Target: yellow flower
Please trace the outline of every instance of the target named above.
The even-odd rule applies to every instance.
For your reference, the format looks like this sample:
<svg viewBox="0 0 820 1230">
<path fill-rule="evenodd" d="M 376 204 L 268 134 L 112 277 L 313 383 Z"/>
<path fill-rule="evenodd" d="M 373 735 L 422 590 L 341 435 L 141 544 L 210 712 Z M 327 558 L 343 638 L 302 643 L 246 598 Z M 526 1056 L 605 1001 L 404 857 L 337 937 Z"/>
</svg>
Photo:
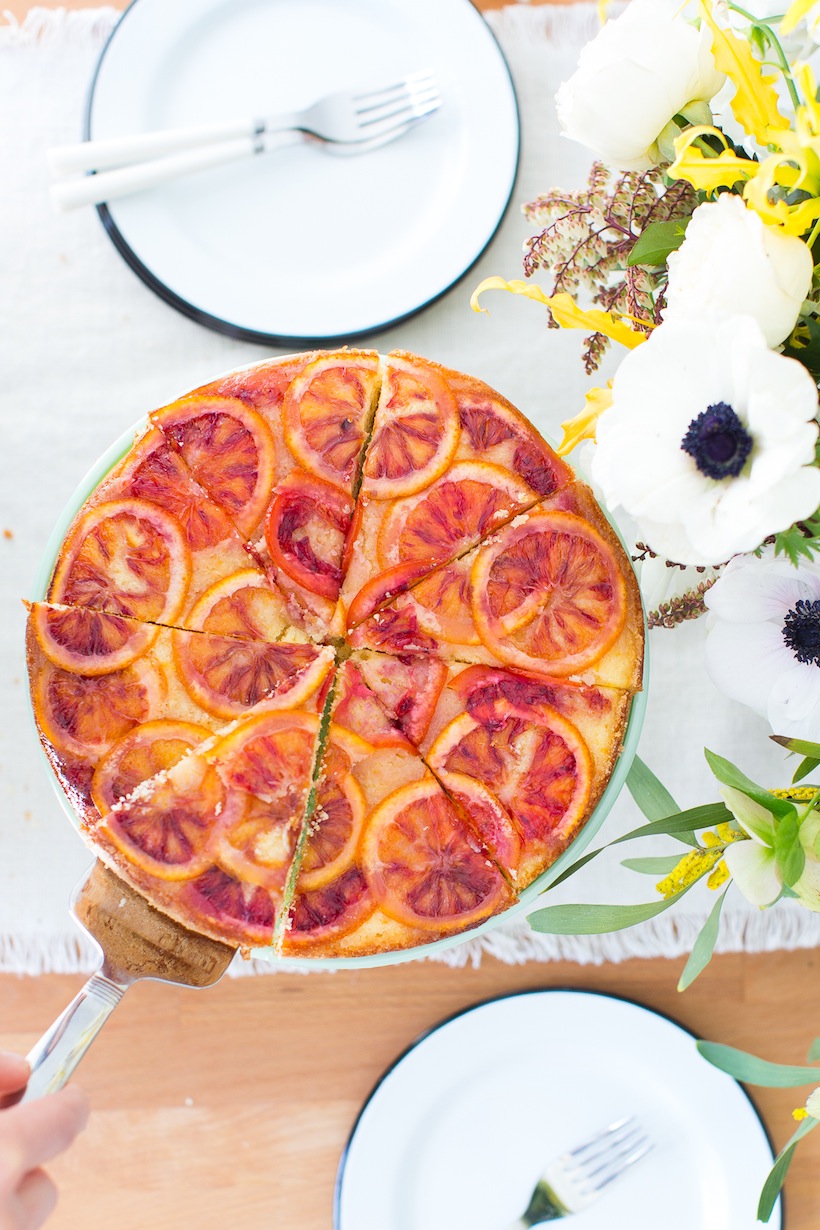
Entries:
<svg viewBox="0 0 820 1230">
<path fill-rule="evenodd" d="M 779 112 L 777 92 L 774 85 L 777 77 L 765 75 L 761 63 L 755 59 L 749 43 L 718 23 L 713 14 L 712 0 L 699 0 L 699 12 L 711 30 L 713 39 L 712 50 L 717 68 L 728 76 L 736 88 L 730 104 L 735 117 L 747 133 L 752 135 L 764 146 L 770 143 L 773 132 L 790 128 L 789 121 Z"/>
<path fill-rule="evenodd" d="M 563 293 L 549 296 L 537 285 L 520 280 L 509 281 L 496 276 L 485 279 L 471 295 L 470 305 L 474 311 L 489 313 L 479 303 L 480 297 L 486 290 L 499 289 L 534 300 L 549 308 L 555 322 L 562 328 L 575 328 L 601 333 L 632 350 L 647 339 L 647 334 L 627 323 L 632 321 L 647 328 L 655 327 L 629 316 L 616 317 L 612 313 L 597 309 L 584 310 L 577 306 L 569 294 Z"/>
<path fill-rule="evenodd" d="M 601 414 L 613 404 L 612 383 L 611 379 L 605 388 L 594 387 L 586 393 L 584 409 L 573 418 L 562 422 L 563 438 L 557 450 L 558 456 L 564 456 L 571 452 L 580 442 L 586 439 L 594 440 L 597 421 Z"/>
<path fill-rule="evenodd" d="M 792 1112 L 793 1119 L 797 1121 L 801 1121 L 808 1118 L 808 1112 L 805 1107 L 794 1108 Z"/>
<path fill-rule="evenodd" d="M 696 882 L 701 876 L 715 867 L 722 857 L 722 847 L 704 850 L 695 849 L 684 855 L 673 870 L 663 879 L 656 884 L 656 888 L 666 900 Z"/>
<path fill-rule="evenodd" d="M 725 860 L 721 859 L 707 879 L 707 887 L 712 890 L 715 890 L 724 884 L 729 879 L 730 873 Z"/>
<path fill-rule="evenodd" d="M 818 787 L 814 786 L 794 786 L 790 787 L 774 789 L 769 791 L 772 796 L 777 798 L 784 799 L 796 802 L 810 801 L 814 799 L 818 792 Z"/>
<path fill-rule="evenodd" d="M 781 34 L 786 35 L 793 31 L 802 19 L 814 6 L 817 0 L 793 0 L 786 11 L 779 28 Z"/>
</svg>

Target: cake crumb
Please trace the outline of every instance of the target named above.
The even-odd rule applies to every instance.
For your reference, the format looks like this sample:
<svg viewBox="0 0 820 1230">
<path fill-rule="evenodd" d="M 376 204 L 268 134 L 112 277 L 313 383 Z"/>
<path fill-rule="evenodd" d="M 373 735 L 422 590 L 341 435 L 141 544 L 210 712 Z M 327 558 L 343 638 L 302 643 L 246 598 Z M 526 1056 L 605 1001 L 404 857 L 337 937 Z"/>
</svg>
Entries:
<svg viewBox="0 0 820 1230">
<path fill-rule="evenodd" d="M 3 530 L 3 537 L 7 540 L 12 540 L 14 536 L 12 530 L 7 528 Z"/>
<path fill-rule="evenodd" d="M 194 1107 L 194 1100 L 191 1096 L 184 1098 L 184 1103 L 186 1107 Z"/>
</svg>

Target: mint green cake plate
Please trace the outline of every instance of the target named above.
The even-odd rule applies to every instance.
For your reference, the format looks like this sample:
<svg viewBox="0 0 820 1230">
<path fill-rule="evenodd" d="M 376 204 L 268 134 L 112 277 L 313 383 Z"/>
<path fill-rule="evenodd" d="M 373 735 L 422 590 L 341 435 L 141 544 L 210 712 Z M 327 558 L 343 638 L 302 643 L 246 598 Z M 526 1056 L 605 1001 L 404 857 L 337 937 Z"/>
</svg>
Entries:
<svg viewBox="0 0 820 1230">
<path fill-rule="evenodd" d="M 405 950 L 359 957 L 319 958 L 314 959 L 279 957 L 269 949 L 254 949 L 253 956 L 275 965 L 301 971 L 323 969 L 380 967 L 436 955 L 489 932 L 513 917 L 530 909 L 565 869 L 581 855 L 598 832 L 625 784 L 629 770 L 637 751 L 647 703 L 648 663 L 644 660 L 644 690 L 634 696 L 631 703 L 623 745 L 614 770 L 601 798 L 583 829 L 559 858 L 521 893 L 517 902 L 510 908 L 468 931 Z M 80 482 L 55 526 L 49 539 L 33 585 L 34 601 L 45 601 L 51 576 L 60 550 L 72 521 L 80 508 L 112 468 L 128 452 L 136 437 L 148 427 L 145 419 L 117 439 Z M 80 820 L 43 751 L 43 760 L 62 807 L 74 826 L 80 831 Z"/>
</svg>

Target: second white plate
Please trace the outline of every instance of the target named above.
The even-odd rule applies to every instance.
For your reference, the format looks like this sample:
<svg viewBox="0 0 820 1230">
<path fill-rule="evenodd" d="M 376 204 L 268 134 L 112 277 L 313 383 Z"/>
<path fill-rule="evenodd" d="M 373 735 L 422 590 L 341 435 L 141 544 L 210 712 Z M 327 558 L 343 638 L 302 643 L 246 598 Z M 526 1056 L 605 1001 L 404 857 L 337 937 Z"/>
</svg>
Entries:
<svg viewBox="0 0 820 1230">
<path fill-rule="evenodd" d="M 361 1112 L 340 1167 L 336 1203 L 335 1230 L 504 1230 L 521 1213 L 544 1166 L 553 1157 L 621 1118 L 636 1115 L 654 1142 L 654 1150 L 609 1188 L 599 1202 L 571 1219 L 578 1230 L 754 1230 L 759 1193 L 774 1158 L 754 1105 L 736 1082 L 707 1063 L 697 1052 L 692 1034 L 665 1017 L 631 1002 L 595 993 L 557 990 L 525 993 L 482 1004 L 442 1024 L 409 1050 L 384 1077 Z M 769 1221 L 770 1230 L 780 1230 L 780 1203 Z"/>
<path fill-rule="evenodd" d="M 333 158 L 314 146 L 291 147 L 175 181 L 99 208 L 112 239 L 131 267 L 166 301 L 202 323 L 247 340 L 284 345 L 325 344 L 366 334 L 405 318 L 437 298 L 467 271 L 492 237 L 508 204 L 517 167 L 519 140 L 517 103 L 505 60 L 488 26 L 468 0 L 133 0 L 102 54 L 89 101 L 86 135 L 94 139 L 159 128 L 276 113 L 301 107 L 334 90 L 387 84 L 421 68 L 435 71 L 444 101 L 439 111 L 401 139 L 361 157 Z"/>
</svg>

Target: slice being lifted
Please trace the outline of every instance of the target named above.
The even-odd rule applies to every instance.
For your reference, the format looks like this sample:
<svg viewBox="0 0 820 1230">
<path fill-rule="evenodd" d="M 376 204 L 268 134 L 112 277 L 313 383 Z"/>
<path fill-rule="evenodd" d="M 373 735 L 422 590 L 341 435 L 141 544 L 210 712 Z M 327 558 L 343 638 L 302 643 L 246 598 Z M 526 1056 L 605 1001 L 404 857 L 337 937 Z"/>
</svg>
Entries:
<svg viewBox="0 0 820 1230">
<path fill-rule="evenodd" d="M 283 954 L 310 956 L 351 956 L 398 950 L 472 928 L 512 902 L 512 893 L 479 838 L 398 729 L 389 737 L 391 723 L 378 715 L 379 703 L 373 695 L 368 700 L 359 665 L 350 659 L 339 670 L 331 722 L 317 780 L 316 808 L 303 835 L 302 857 L 280 944 Z"/>
<path fill-rule="evenodd" d="M 642 664 L 642 619 L 637 583 L 625 563 L 624 551 L 585 485 L 575 484 L 515 519 L 461 559 L 438 569 L 351 632 L 350 644 L 394 654 L 439 653 L 446 661 L 509 666 L 549 678 L 567 677 L 630 690 L 640 687 Z"/>
</svg>

